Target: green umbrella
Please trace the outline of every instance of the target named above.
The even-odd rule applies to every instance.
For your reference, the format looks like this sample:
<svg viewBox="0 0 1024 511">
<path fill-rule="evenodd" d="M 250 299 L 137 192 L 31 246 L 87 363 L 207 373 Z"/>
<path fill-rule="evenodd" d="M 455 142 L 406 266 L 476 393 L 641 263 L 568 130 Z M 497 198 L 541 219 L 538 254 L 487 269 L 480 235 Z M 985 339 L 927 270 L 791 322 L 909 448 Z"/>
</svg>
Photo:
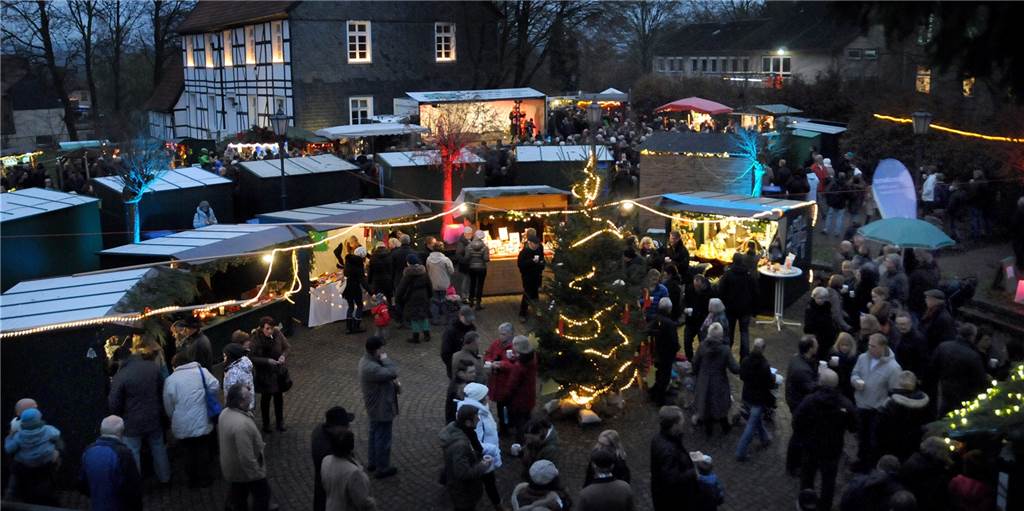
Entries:
<svg viewBox="0 0 1024 511">
<path fill-rule="evenodd" d="M 936 249 L 954 245 L 955 241 L 948 236 L 940 229 L 930 223 L 919 219 L 905 218 L 889 218 L 873 222 L 858 229 L 858 233 L 870 240 L 886 244 L 895 244 L 905 248 L 915 248 Z"/>
</svg>

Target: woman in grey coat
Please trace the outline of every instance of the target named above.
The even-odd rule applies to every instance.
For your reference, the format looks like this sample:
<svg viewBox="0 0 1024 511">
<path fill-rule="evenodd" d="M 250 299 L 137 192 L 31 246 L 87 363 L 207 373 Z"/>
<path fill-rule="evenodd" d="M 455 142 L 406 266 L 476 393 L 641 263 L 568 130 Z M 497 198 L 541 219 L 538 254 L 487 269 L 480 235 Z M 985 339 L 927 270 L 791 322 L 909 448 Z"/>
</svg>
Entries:
<svg viewBox="0 0 1024 511">
<path fill-rule="evenodd" d="M 726 370 L 738 375 L 740 369 L 727 345 L 723 343 L 723 327 L 718 323 L 712 323 L 708 329 L 707 338 L 701 344 L 694 358 L 693 365 L 697 377 L 695 403 L 696 415 L 703 421 L 706 434 L 711 436 L 713 423 L 718 421 L 722 426 L 723 432 L 727 434 L 731 428 L 727 418 L 731 403 L 731 390 Z"/>
</svg>

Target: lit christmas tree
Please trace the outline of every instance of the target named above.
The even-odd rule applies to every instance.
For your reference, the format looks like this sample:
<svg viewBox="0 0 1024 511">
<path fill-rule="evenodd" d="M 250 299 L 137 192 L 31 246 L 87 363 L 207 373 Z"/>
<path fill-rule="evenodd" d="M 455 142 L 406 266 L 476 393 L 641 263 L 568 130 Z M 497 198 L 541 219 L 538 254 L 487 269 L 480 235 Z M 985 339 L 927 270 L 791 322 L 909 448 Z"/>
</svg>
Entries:
<svg viewBox="0 0 1024 511">
<path fill-rule="evenodd" d="M 1001 382 L 993 380 L 992 385 L 983 394 L 979 394 L 975 400 L 962 403 L 962 408 L 953 411 L 935 423 L 947 437 L 955 439 L 979 433 L 986 433 L 1004 436 L 1013 429 L 1024 427 L 1024 374 L 1024 363 L 1013 369 L 1008 379 Z"/>
</svg>

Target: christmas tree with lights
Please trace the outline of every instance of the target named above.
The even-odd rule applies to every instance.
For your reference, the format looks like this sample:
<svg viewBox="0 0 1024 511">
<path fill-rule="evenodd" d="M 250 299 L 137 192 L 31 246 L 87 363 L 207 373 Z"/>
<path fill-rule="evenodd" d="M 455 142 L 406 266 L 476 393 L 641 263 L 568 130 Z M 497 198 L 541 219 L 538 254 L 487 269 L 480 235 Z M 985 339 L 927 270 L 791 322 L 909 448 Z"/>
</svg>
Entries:
<svg viewBox="0 0 1024 511">
<path fill-rule="evenodd" d="M 634 326 L 640 314 L 636 310 L 636 297 L 631 295 L 622 266 L 625 232 L 606 217 L 615 213 L 613 208 L 596 204 L 602 186 L 596 172 L 596 161 L 591 157 L 571 191 L 578 202 L 579 211 L 564 216 L 564 221 L 554 227 L 556 247 L 552 263 L 553 278 L 546 280 L 545 289 L 549 302 L 542 310 L 538 338 L 542 375 L 558 383 L 562 392 L 575 404 L 589 407 L 596 399 L 619 394 L 638 380 L 640 374 L 635 359 L 638 336 Z"/>
<path fill-rule="evenodd" d="M 1014 428 L 1024 428 L 1024 364 L 1019 364 L 1011 372 L 1009 378 L 1001 382 L 993 380 L 991 387 L 971 401 L 962 403 L 962 407 L 951 412 L 935 423 L 947 437 L 956 439 L 976 434 L 985 433 L 1003 436 Z"/>
</svg>

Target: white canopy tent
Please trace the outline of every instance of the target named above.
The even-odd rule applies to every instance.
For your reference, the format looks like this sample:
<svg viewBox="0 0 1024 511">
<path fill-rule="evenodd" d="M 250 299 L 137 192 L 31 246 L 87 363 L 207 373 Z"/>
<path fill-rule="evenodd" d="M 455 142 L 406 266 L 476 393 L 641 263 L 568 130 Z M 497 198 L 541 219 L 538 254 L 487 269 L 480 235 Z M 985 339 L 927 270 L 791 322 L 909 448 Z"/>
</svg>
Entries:
<svg viewBox="0 0 1024 511">
<path fill-rule="evenodd" d="M 335 126 L 321 129 L 316 131 L 315 134 L 332 139 L 339 139 L 416 134 L 425 133 L 430 130 L 419 125 L 398 123 L 392 122 L 387 122 L 383 123 L 375 123 Z"/>
</svg>

